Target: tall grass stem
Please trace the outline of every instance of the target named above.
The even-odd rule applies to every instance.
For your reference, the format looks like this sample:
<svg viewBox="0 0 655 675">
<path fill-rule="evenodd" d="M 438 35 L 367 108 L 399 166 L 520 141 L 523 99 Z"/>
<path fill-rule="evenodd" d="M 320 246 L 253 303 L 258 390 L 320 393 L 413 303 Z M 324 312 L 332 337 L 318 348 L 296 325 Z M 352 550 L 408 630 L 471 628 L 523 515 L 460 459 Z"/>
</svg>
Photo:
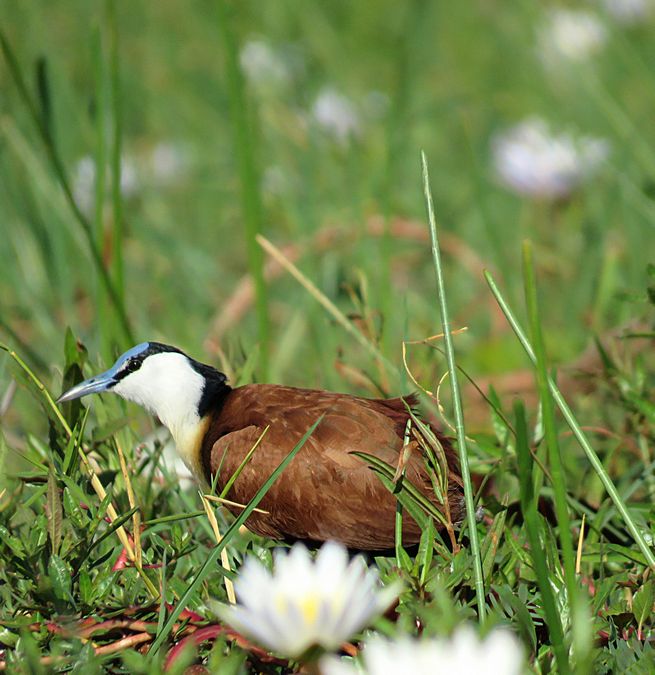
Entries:
<svg viewBox="0 0 655 675">
<path fill-rule="evenodd" d="M 37 129 L 46 151 L 50 163 L 68 204 L 75 218 L 81 227 L 86 239 L 93 262 L 112 303 L 116 310 L 121 329 L 128 342 L 133 343 L 134 338 L 125 307 L 119 294 L 103 262 L 101 251 L 96 243 L 92 226 L 82 212 L 75 199 L 68 181 L 63 163 L 59 155 L 53 138 L 29 92 L 20 67 L 12 48 L 3 31 L 0 28 L 0 46 L 12 77 L 17 87 L 19 95 L 27 109 Z"/>
<path fill-rule="evenodd" d="M 261 378 L 266 380 L 268 376 L 269 340 L 269 317 L 266 285 L 263 269 L 263 254 L 256 241 L 257 234 L 261 231 L 263 222 L 259 172 L 256 164 L 253 134 L 253 112 L 248 105 L 246 88 L 239 62 L 239 55 L 232 18 L 232 5 L 225 0 L 217 0 L 219 28 L 223 43 L 226 68 L 227 86 L 234 137 L 234 148 L 239 170 L 241 193 L 241 209 L 244 222 L 249 271 L 254 281 L 259 344 L 261 345 L 260 358 L 260 368 Z"/>
<path fill-rule="evenodd" d="M 95 189 L 94 228 L 95 242 L 98 249 L 102 250 L 104 236 L 104 214 L 106 183 L 106 171 L 108 142 L 107 133 L 107 71 L 102 46 L 102 36 L 100 28 L 96 26 L 92 38 L 92 44 L 95 72 L 96 118 L 95 116 L 96 136 L 95 161 Z M 111 358 L 111 335 L 112 331 L 107 309 L 107 293 L 102 281 L 95 279 L 95 309 L 99 336 L 101 341 L 102 351 L 107 359 Z"/>
<path fill-rule="evenodd" d="M 345 316 L 332 301 L 283 254 L 276 246 L 262 235 L 258 235 L 256 239 L 257 243 L 301 284 L 332 316 L 372 357 L 383 364 L 389 372 L 398 377 L 400 376 L 400 370 L 390 361 L 384 355 L 375 343 L 356 327 L 354 323 Z"/>
<path fill-rule="evenodd" d="M 516 400 L 514 406 L 516 433 L 516 447 L 519 475 L 520 501 L 534 570 L 541 595 L 542 605 L 558 667 L 558 672 L 564 675 L 570 671 L 561 621 L 551 583 L 546 557 L 539 533 L 540 529 L 536 501 L 539 496 L 535 494 L 533 484 L 533 460 L 529 445 L 527 424 L 524 406 L 520 400 Z"/>
<path fill-rule="evenodd" d="M 548 382 L 547 359 L 539 312 L 536 276 L 534 268 L 531 242 L 525 241 L 523 245 L 523 263 L 525 294 L 530 326 L 531 337 L 536 359 L 535 372 L 541 405 L 542 419 L 548 453 L 550 472 L 552 482 L 559 534 L 569 605 L 573 613 L 576 606 L 577 587 L 573 544 L 570 519 L 567 503 L 567 491 L 556 425 L 553 401 Z"/>
<path fill-rule="evenodd" d="M 641 551 L 650 567 L 655 571 L 655 557 L 651 549 L 646 542 L 609 475 L 605 469 L 602 462 L 588 440 L 585 434 L 552 378 L 548 375 L 548 385 L 554 400 L 564 417 L 571 430 L 578 441 L 616 508 Z M 496 300 L 532 363 L 536 363 L 536 355 L 526 335 L 499 290 L 491 274 L 485 270 L 485 278 Z"/>
<path fill-rule="evenodd" d="M 115 0 L 107 0 L 107 21 L 110 98 L 112 131 L 111 148 L 111 164 L 112 234 L 112 263 L 114 284 L 120 300 L 124 303 L 125 291 L 124 279 L 123 234 L 124 225 L 123 220 L 121 182 L 122 160 L 122 114 L 120 76 L 119 43 Z"/>
<path fill-rule="evenodd" d="M 474 577 L 479 620 L 484 623 L 486 613 L 485 590 L 477 528 L 473 490 L 470 473 L 462 404 L 457 375 L 454 347 L 451 333 L 440 254 L 436 223 L 429 179 L 427 160 L 424 151 L 421 156 L 424 191 L 432 245 L 432 253 L 435 270 L 444 343 L 451 387 L 461 473 L 464 491 L 471 551 L 474 568 Z"/>
</svg>

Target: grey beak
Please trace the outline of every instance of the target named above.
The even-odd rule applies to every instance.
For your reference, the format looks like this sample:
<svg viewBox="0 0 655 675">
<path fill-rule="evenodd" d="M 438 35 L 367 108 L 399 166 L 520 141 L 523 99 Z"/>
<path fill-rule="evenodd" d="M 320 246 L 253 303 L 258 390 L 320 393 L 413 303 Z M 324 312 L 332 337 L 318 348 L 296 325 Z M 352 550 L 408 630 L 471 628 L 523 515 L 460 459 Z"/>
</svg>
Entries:
<svg viewBox="0 0 655 675">
<path fill-rule="evenodd" d="M 106 372 L 88 379 L 76 385 L 65 392 L 56 400 L 57 404 L 73 400 L 89 394 L 102 392 L 106 390 L 116 383 L 113 371 Z"/>
</svg>

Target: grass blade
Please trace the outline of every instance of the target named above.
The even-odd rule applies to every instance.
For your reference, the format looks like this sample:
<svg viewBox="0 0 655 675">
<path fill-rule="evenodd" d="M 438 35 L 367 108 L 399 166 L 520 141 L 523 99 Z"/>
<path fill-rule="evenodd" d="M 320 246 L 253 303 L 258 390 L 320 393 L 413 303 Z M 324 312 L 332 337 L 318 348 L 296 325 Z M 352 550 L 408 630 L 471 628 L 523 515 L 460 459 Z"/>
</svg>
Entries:
<svg viewBox="0 0 655 675">
<path fill-rule="evenodd" d="M 460 467 L 464 490 L 472 560 L 473 558 L 475 586 L 479 619 L 482 623 L 486 616 L 485 594 L 474 501 L 474 494 L 470 475 L 462 406 L 457 376 L 457 371 L 446 299 L 432 197 L 429 181 L 427 161 L 424 152 L 421 156 L 424 188 L 432 245 L 432 252 L 436 275 L 443 335 L 452 394 Z"/>
<path fill-rule="evenodd" d="M 255 159 L 252 117 L 252 113 L 247 104 L 245 84 L 238 60 L 238 51 L 231 18 L 232 5 L 224 0 L 219 0 L 217 4 L 219 29 L 223 43 L 226 67 L 227 85 L 234 136 L 234 149 L 237 160 L 241 185 L 241 206 L 245 230 L 249 269 L 254 282 L 261 358 L 260 365 L 263 382 L 267 379 L 269 350 L 269 324 L 266 285 L 263 270 L 263 254 L 256 241 L 256 236 L 262 228 L 263 219 L 259 177 Z"/>
<path fill-rule="evenodd" d="M 54 473 L 51 469 L 48 474 L 47 491 L 47 499 L 45 508 L 48 527 L 48 533 L 51 545 L 51 551 L 54 555 L 58 553 L 62 537 L 62 521 L 63 515 L 62 506 L 57 483 Z"/>
<path fill-rule="evenodd" d="M 107 17 L 109 61 L 109 85 L 112 125 L 111 170 L 113 230 L 112 242 L 113 266 L 113 280 L 120 303 L 124 303 L 123 234 L 123 223 L 121 181 L 122 136 L 121 97 L 119 59 L 119 42 L 115 0 L 107 0 Z"/>
<path fill-rule="evenodd" d="M 570 672 L 560 617 L 550 582 L 550 577 L 545 554 L 539 535 L 539 523 L 532 478 L 533 461 L 529 446 L 527 426 L 524 407 L 521 401 L 517 400 L 514 405 L 516 428 L 516 443 L 519 478 L 520 498 L 533 566 L 541 595 L 543 609 L 548 626 L 559 672 L 563 674 Z"/>
<path fill-rule="evenodd" d="M 360 452 L 352 452 L 351 454 L 365 461 L 379 477 L 385 485 L 423 529 L 426 524 L 425 514 L 439 521 L 441 525 L 446 526 L 445 516 L 421 493 L 411 481 L 404 477 L 397 481 L 394 480 L 395 468 L 371 454 Z"/>
<path fill-rule="evenodd" d="M 47 153 L 51 165 L 74 217 L 80 225 L 85 236 L 94 265 L 116 311 L 124 336 L 131 343 L 135 342 L 125 308 L 108 272 L 104 264 L 100 250 L 96 243 L 92 227 L 80 209 L 74 197 L 69 183 L 67 179 L 63 163 L 56 149 L 54 141 L 36 105 L 30 95 L 21 70 L 13 50 L 4 33 L 0 29 L 0 46 L 12 77 L 17 87 L 20 96 L 36 126 Z"/>
<path fill-rule="evenodd" d="M 377 346 L 349 319 L 336 306 L 325 294 L 321 292 L 315 284 L 308 278 L 274 245 L 262 235 L 257 235 L 257 243 L 299 282 L 328 312 L 360 345 L 370 353 L 373 358 L 384 364 L 388 371 L 397 376 L 401 375 L 399 369 L 385 357 Z"/>
<path fill-rule="evenodd" d="M 549 460 L 550 473 L 552 480 L 555 506 L 569 605 L 572 608 L 576 607 L 577 588 L 573 545 L 570 520 L 567 502 L 567 492 L 556 426 L 553 402 L 549 387 L 544 340 L 540 322 L 536 282 L 531 245 L 526 241 L 523 246 L 524 285 L 532 339 L 536 360 L 535 372 L 542 410 L 542 417 Z"/>
<path fill-rule="evenodd" d="M 548 385 L 554 400 L 562 413 L 571 430 L 581 446 L 592 466 L 645 558 L 649 566 L 655 571 L 655 556 L 642 535 L 619 493 L 597 454 L 589 442 L 585 434 L 552 378 L 548 375 Z M 532 363 L 536 363 L 536 356 L 531 344 L 499 290 L 491 274 L 487 271 L 485 277 L 496 300 Z"/>
<path fill-rule="evenodd" d="M 211 552 L 209 556 L 175 606 L 153 643 L 148 655 L 154 656 L 170 633 L 179 615 L 188 604 L 198 586 L 216 567 L 216 563 L 222 551 L 266 494 L 272 485 L 308 440 L 322 420 L 322 415 L 308 430 L 297 444 L 279 465 L 254 496 L 243 511 L 234 521 L 226 531 L 221 540 Z"/>
<path fill-rule="evenodd" d="M 229 478 L 220 494 L 220 498 L 225 498 L 229 492 L 232 486 L 239 476 L 252 457 L 254 453 L 262 441 L 271 426 L 267 425 L 246 455 L 234 473 Z M 217 473 L 217 476 L 220 472 L 220 469 Z M 222 460 L 225 456 L 224 453 Z"/>
<path fill-rule="evenodd" d="M 54 401 L 47 388 L 17 353 L 7 345 L 0 342 L 0 350 L 7 352 L 35 386 L 47 409 L 49 408 L 70 439 L 74 436 L 73 431 Z M 107 493 L 98 476 L 91 465 L 80 443 L 76 443 L 77 451 L 81 461 L 90 479 L 91 484 L 98 497 L 103 500 L 107 498 Z M 118 521 L 119 525 L 115 528 L 117 535 L 131 560 L 135 559 L 134 551 L 126 532 L 122 525 L 124 521 L 120 519 L 116 510 L 112 503 L 108 503 L 107 512 L 113 523 Z M 153 597 L 158 600 L 159 594 L 141 566 L 136 567 Z"/>
</svg>

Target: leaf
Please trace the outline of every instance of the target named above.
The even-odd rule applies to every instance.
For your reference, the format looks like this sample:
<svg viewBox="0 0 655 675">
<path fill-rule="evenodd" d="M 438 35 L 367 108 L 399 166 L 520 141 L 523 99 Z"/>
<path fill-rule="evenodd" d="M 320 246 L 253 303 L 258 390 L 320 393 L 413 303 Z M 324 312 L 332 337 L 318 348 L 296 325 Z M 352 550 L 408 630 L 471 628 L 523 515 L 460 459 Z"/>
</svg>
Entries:
<svg viewBox="0 0 655 675">
<path fill-rule="evenodd" d="M 484 579 L 490 579 L 496 555 L 501 539 L 505 524 L 507 512 L 505 504 L 505 507 L 495 515 L 494 519 L 481 546 L 483 573 Z"/>
<path fill-rule="evenodd" d="M 540 521 L 538 515 L 533 483 L 533 459 L 529 446 L 527 420 L 522 401 L 516 400 L 514 404 L 517 458 L 518 462 L 520 501 L 534 571 L 541 595 L 541 602 L 560 673 L 570 673 L 564 638 L 561 617 L 551 583 L 550 572 L 540 535 Z"/>
<path fill-rule="evenodd" d="M 435 537 L 434 519 L 428 518 L 426 525 L 422 532 L 415 564 L 420 568 L 420 584 L 425 585 L 431 566 L 434 548 L 433 544 Z M 418 571 L 416 569 L 415 575 Z"/>
<path fill-rule="evenodd" d="M 73 496 L 70 488 L 66 487 L 63 492 L 63 505 L 66 516 L 76 529 L 84 529 L 88 525 L 89 519 Z"/>
<path fill-rule="evenodd" d="M 36 62 L 37 102 L 38 100 L 40 117 L 43 128 L 47 130 L 48 135 L 51 135 L 52 110 L 50 89 L 48 76 L 47 61 L 44 56 L 39 56 Z"/>
<path fill-rule="evenodd" d="M 515 619 L 522 636 L 530 645 L 533 651 L 536 649 L 537 643 L 536 629 L 532 618 L 525 604 L 512 590 L 508 585 L 498 585 L 494 589 L 502 601 L 513 610 Z"/>
<path fill-rule="evenodd" d="M 48 533 L 50 541 L 52 554 L 57 554 L 60 546 L 62 533 L 62 505 L 57 482 L 53 471 L 51 470 L 48 475 L 45 510 L 46 512 L 48 527 Z"/>
<path fill-rule="evenodd" d="M 504 448 L 511 440 L 511 430 L 509 424 L 502 414 L 502 405 L 498 394 L 492 385 L 489 385 L 487 397 L 490 403 L 490 410 L 493 430 L 500 446 Z"/>
<path fill-rule="evenodd" d="M 93 603 L 96 593 L 95 589 L 90 576 L 86 569 L 82 569 L 78 576 L 79 595 L 82 603 L 85 605 L 89 606 Z"/>
<path fill-rule="evenodd" d="M 0 525 L 0 541 L 7 545 L 16 556 L 21 559 L 25 557 L 25 549 L 20 539 L 10 533 L 10 531 L 4 526 Z"/>
<path fill-rule="evenodd" d="M 87 350 L 74 336 L 70 327 L 66 330 L 64 350 L 65 358 L 65 364 L 62 385 L 62 391 L 65 391 L 83 380 L 83 368 L 87 355 Z M 82 414 L 82 404 L 80 399 L 76 399 L 72 401 L 64 403 L 62 407 L 65 417 L 71 428 L 77 424 Z"/>
<path fill-rule="evenodd" d="M 655 585 L 652 580 L 645 583 L 634 595 L 632 603 L 632 611 L 635 618 L 638 623 L 638 630 L 640 631 L 645 620 L 651 616 L 655 599 Z"/>
<path fill-rule="evenodd" d="M 71 587 L 72 583 L 70 569 L 66 562 L 56 555 L 51 555 L 48 565 L 48 573 L 54 594 L 57 599 L 65 601 L 73 601 L 71 594 Z"/>
</svg>

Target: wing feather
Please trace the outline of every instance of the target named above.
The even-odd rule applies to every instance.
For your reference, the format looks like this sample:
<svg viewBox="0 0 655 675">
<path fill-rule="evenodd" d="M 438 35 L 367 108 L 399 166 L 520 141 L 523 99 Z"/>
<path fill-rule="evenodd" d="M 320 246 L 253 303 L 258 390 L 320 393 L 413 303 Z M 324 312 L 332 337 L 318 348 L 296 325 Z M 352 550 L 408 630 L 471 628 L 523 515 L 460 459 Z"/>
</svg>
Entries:
<svg viewBox="0 0 655 675">
<path fill-rule="evenodd" d="M 219 415 L 212 424 L 203 446 L 206 469 L 214 475 L 225 455 L 218 480 L 219 490 L 223 487 L 267 427 L 268 431 L 230 490 L 228 499 L 246 504 L 321 414 L 322 422 L 263 499 L 260 506 L 270 514 L 251 514 L 247 526 L 257 534 L 280 539 L 287 538 L 320 541 L 336 539 L 356 549 L 377 550 L 393 548 L 396 500 L 365 462 L 351 453 L 358 451 L 373 455 L 393 466 L 398 463 L 408 412 L 402 400 L 377 401 L 338 394 L 270 385 L 250 385 L 233 390 L 227 399 Z M 407 468 L 407 476 L 429 499 L 436 500 L 419 451 L 412 453 Z M 407 513 L 403 519 L 403 541 L 408 544 L 415 544 L 420 537 L 420 528 Z"/>
</svg>

